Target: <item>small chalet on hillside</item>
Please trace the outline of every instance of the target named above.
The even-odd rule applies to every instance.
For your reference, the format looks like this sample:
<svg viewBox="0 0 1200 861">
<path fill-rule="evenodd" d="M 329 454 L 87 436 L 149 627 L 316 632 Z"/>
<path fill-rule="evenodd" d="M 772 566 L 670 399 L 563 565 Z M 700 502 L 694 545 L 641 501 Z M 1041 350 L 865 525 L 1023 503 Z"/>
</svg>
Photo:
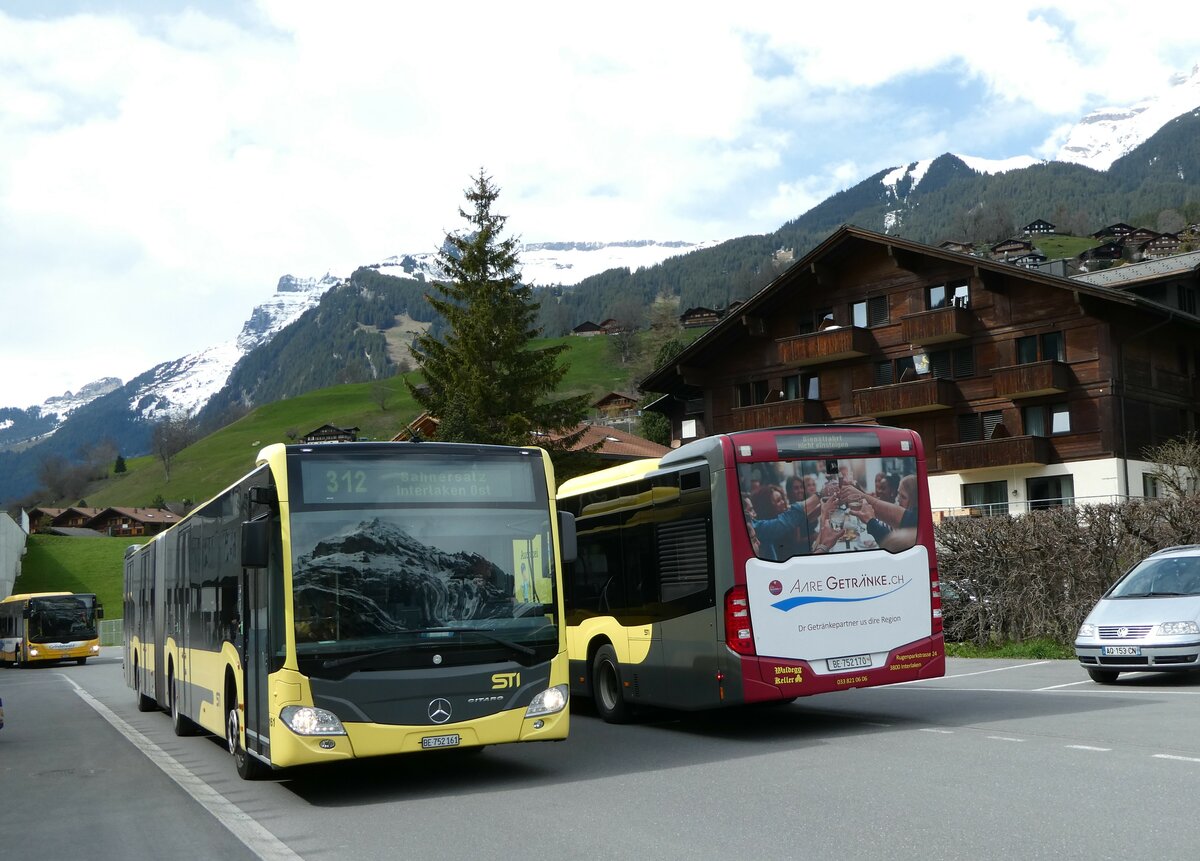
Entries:
<svg viewBox="0 0 1200 861">
<path fill-rule="evenodd" d="M 357 435 L 360 429 L 356 427 L 342 428 L 327 424 L 311 430 L 302 436 L 302 443 L 309 444 L 347 442 L 353 442 L 357 440 Z"/>
<path fill-rule="evenodd" d="M 1051 234 L 1055 232 L 1055 225 L 1048 222 L 1042 219 L 1036 219 L 1023 227 L 1021 232 L 1025 235 L 1040 235 Z"/>
<path fill-rule="evenodd" d="M 679 316 L 680 325 L 684 328 L 691 328 L 715 325 L 722 317 L 721 312 L 707 307 L 694 307 L 688 309 Z"/>
<path fill-rule="evenodd" d="M 1112 275 L 1137 269 L 1131 265 L 1071 279 L 988 259 L 971 257 L 854 227 L 843 227 L 641 383 L 642 390 L 663 395 L 648 408 L 669 417 L 674 445 L 712 433 L 804 423 L 866 422 L 916 429 L 925 443 L 933 508 L 1014 511 L 1072 501 L 1153 495 L 1152 465 L 1143 460 L 1145 448 L 1200 427 L 1200 318 L 1195 315 L 1200 283 L 1200 253 L 1163 274 L 1164 260 L 1144 264 L 1144 278 Z M 817 328 L 826 315 L 832 315 L 836 328 Z"/>
</svg>

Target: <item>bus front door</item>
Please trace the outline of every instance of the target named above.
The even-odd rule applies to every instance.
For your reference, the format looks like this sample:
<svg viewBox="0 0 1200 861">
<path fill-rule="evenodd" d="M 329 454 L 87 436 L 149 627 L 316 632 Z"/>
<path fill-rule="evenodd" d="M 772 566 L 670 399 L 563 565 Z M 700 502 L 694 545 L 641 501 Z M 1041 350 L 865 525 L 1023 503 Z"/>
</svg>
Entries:
<svg viewBox="0 0 1200 861">
<path fill-rule="evenodd" d="M 270 594 L 269 581 L 270 574 L 267 568 L 243 568 L 244 611 L 242 615 L 244 630 L 243 680 L 245 735 L 246 750 L 264 759 L 270 760 L 268 679 L 271 652 L 268 635 Z"/>
</svg>

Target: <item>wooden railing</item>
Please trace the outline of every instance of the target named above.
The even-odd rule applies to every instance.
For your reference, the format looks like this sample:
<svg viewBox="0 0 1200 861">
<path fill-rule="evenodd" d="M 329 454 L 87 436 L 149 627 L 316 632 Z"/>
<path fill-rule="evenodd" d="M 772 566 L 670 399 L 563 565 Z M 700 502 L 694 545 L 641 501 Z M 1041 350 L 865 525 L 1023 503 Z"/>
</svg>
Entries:
<svg viewBox="0 0 1200 861">
<path fill-rule="evenodd" d="M 959 473 L 966 470 L 1027 465 L 1044 465 L 1050 463 L 1053 452 L 1049 441 L 1046 437 L 1026 436 L 1016 436 L 938 446 L 939 470 Z"/>
<path fill-rule="evenodd" d="M 715 432 L 729 432 L 762 428 L 822 423 L 829 421 L 829 414 L 820 400 L 791 400 L 753 406 L 734 408 L 730 414 L 719 419 L 720 426 Z"/>
<path fill-rule="evenodd" d="M 997 397 L 1024 398 L 1064 392 L 1071 388 L 1072 376 L 1070 369 L 1065 363 L 1055 360 L 1048 361 L 997 368 L 993 370 L 994 391 Z"/>
<path fill-rule="evenodd" d="M 929 377 L 913 381 L 853 391 L 856 412 L 862 415 L 876 417 L 900 414 L 923 412 L 952 407 L 957 398 L 957 388 L 951 380 Z"/>
<path fill-rule="evenodd" d="M 869 329 L 857 327 L 841 327 L 777 340 L 780 361 L 785 364 L 799 366 L 866 356 L 875 349 L 875 339 Z"/>
<path fill-rule="evenodd" d="M 962 339 L 970 337 L 973 321 L 973 315 L 968 309 L 957 306 L 946 307 L 904 316 L 901 320 L 904 340 L 909 343 L 923 345 Z"/>
</svg>

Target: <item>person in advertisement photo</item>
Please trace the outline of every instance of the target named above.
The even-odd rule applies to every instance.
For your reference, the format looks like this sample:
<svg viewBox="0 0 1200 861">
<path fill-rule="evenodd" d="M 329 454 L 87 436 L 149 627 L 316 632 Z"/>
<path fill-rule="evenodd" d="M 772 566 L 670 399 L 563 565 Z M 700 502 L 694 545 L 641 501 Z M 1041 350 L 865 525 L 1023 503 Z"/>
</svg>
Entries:
<svg viewBox="0 0 1200 861">
<path fill-rule="evenodd" d="M 916 540 L 918 490 L 913 459 L 876 457 L 768 462 L 739 467 L 748 532 L 753 532 L 757 557 L 770 561 L 783 561 L 794 556 L 884 549 L 894 552 L 912 547 Z M 891 486 L 897 487 L 894 501 L 889 500 Z M 878 491 L 874 494 L 866 493 L 867 486 Z"/>
</svg>

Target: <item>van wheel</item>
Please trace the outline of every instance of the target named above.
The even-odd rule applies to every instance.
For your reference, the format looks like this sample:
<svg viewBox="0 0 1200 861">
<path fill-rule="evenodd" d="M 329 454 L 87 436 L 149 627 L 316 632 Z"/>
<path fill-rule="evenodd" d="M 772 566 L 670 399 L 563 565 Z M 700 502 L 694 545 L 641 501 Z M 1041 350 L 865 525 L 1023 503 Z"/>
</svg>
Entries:
<svg viewBox="0 0 1200 861">
<path fill-rule="evenodd" d="M 623 723 L 629 720 L 631 713 L 631 707 L 624 697 L 620 668 L 615 651 L 612 646 L 606 644 L 598 649 L 593 661 L 591 678 L 594 702 L 598 712 L 605 721 L 611 723 Z"/>
<path fill-rule="evenodd" d="M 1114 684 L 1117 680 L 1119 675 L 1119 671 L 1114 671 L 1088 668 L 1087 672 L 1090 678 L 1095 682 L 1099 684 Z"/>
</svg>

